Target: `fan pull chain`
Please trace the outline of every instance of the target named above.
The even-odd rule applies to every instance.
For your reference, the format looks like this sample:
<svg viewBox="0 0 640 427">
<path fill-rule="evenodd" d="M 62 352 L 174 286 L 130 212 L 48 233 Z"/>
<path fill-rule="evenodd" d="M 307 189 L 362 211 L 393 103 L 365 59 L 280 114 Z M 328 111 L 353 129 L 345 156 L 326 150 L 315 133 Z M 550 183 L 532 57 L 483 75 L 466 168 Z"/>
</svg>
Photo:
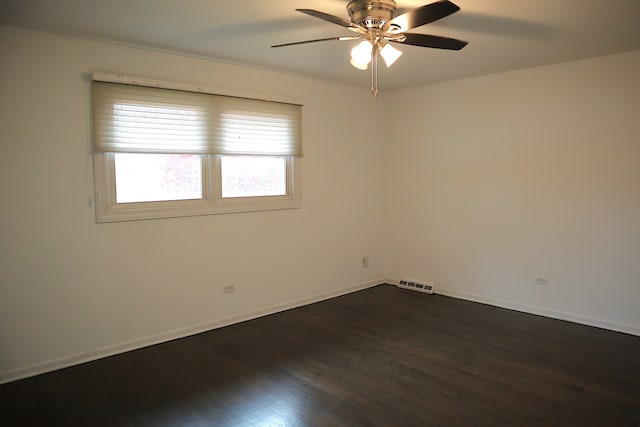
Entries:
<svg viewBox="0 0 640 427">
<path fill-rule="evenodd" d="M 378 47 L 376 42 L 373 47 L 373 52 L 371 66 L 372 77 L 371 78 L 371 94 L 376 97 L 378 96 Z"/>
</svg>

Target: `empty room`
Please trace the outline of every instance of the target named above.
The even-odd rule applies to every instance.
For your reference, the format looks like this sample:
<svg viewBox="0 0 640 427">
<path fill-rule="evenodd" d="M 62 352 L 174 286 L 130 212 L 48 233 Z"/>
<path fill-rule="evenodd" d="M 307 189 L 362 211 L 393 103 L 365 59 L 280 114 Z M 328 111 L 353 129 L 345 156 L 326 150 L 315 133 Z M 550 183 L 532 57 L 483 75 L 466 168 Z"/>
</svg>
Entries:
<svg viewBox="0 0 640 427">
<path fill-rule="evenodd" d="M 0 426 L 639 426 L 640 420 L 640 4 L 637 0 L 437 1 L 407 0 L 151 1 L 2 0 L 0 12 Z"/>
</svg>

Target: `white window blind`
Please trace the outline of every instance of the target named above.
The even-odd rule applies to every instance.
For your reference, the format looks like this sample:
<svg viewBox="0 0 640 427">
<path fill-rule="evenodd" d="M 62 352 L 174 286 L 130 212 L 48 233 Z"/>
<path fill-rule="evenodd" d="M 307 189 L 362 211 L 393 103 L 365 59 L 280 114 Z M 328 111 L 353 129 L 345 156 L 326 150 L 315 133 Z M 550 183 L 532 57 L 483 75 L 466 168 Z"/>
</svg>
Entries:
<svg viewBox="0 0 640 427">
<path fill-rule="evenodd" d="M 94 148 L 96 152 L 159 153 L 185 153 L 231 155 L 235 154 L 250 155 L 291 156 L 302 157 L 301 124 L 301 106 L 292 104 L 176 90 L 97 81 L 92 81 Z"/>
</svg>

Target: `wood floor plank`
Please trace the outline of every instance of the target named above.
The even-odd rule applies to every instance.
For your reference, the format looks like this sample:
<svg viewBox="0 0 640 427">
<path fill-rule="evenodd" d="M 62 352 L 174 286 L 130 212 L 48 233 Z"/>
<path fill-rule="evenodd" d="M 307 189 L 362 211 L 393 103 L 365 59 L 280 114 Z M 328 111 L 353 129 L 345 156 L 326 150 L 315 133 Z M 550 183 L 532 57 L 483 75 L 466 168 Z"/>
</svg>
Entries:
<svg viewBox="0 0 640 427">
<path fill-rule="evenodd" d="M 292 310 L 0 386 L 0 425 L 14 426 L 439 426 L 640 426 L 640 337 L 594 328 L 437 295 L 426 295 L 384 285 Z"/>
</svg>

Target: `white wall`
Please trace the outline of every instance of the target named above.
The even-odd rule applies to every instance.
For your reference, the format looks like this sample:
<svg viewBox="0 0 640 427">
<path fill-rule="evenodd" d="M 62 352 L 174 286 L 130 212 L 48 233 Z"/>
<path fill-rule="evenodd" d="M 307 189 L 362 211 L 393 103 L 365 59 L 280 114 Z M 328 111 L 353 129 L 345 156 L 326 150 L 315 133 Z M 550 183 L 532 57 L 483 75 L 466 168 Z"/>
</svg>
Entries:
<svg viewBox="0 0 640 427">
<path fill-rule="evenodd" d="M 440 293 L 628 332 L 640 335 L 640 82 L 640 50 L 617 55 L 499 74 L 393 92 L 387 99 L 391 106 L 386 147 L 385 274 L 392 279 L 401 276 L 436 283 Z M 549 278 L 549 286 L 535 285 L 538 277 Z"/>
<path fill-rule="evenodd" d="M 370 102 L 368 91 L 293 76 L 187 57 L 9 28 L 0 26 L 0 201 L 0 382 L 205 329 L 255 315 L 380 283 L 383 279 L 382 239 L 382 141 L 360 138 L 360 130 L 350 126 L 377 114 L 383 104 Z M 92 192 L 87 72 L 111 72 L 303 99 L 303 112 L 302 209 L 293 210 L 105 224 L 96 224 L 88 199 Z M 223 296 L 222 285 L 236 284 L 237 293 Z M 362 255 L 370 256 L 369 268 L 362 268 Z"/>
</svg>

